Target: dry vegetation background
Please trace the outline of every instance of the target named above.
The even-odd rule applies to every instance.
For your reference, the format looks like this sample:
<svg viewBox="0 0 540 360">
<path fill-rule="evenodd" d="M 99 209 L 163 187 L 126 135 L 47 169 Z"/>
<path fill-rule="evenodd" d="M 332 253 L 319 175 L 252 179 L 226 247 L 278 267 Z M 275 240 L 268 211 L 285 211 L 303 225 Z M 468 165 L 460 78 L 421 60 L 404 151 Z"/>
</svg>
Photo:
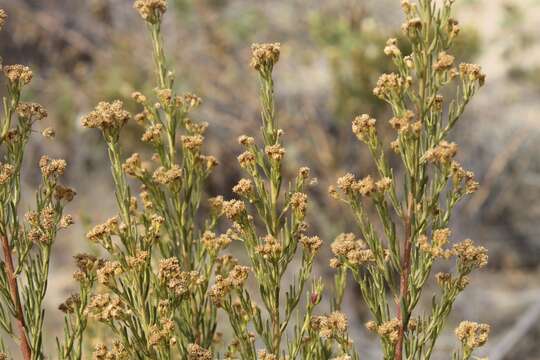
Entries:
<svg viewBox="0 0 540 360">
<path fill-rule="evenodd" d="M 352 220 L 326 193 L 327 186 L 350 168 L 360 175 L 370 172 L 372 163 L 349 129 L 354 114 L 369 112 L 382 121 L 389 117 L 382 103 L 370 93 L 379 74 L 389 65 L 382 51 L 385 40 L 402 21 L 397 0 L 173 0 L 164 27 L 171 60 L 176 66 L 180 86 L 201 96 L 206 104 L 195 116 L 209 122 L 208 149 L 222 163 L 211 179 L 208 193 L 228 195 L 239 177 L 237 135 L 256 132 L 258 124 L 256 81 L 248 69 L 249 43 L 279 40 L 283 45 L 282 60 L 276 70 L 279 115 L 286 134 L 292 165 L 309 165 L 320 182 L 310 190 L 316 202 L 308 216 L 311 223 L 328 245 L 337 233 L 356 230 Z M 470 201 L 460 208 L 455 219 L 455 238 L 470 237 L 490 249 L 490 267 L 476 275 L 472 286 L 458 299 L 453 325 L 464 318 L 493 324 L 491 341 L 481 354 L 490 355 L 490 359 L 540 359 L 540 326 L 540 225 L 540 124 L 538 118 L 540 111 L 540 0 L 458 0 L 458 12 L 464 29 L 458 52 L 460 58 L 480 63 L 488 75 L 487 86 L 481 91 L 458 126 L 456 141 L 463 145 L 459 161 L 475 171 L 482 186 Z M 90 224 L 104 221 L 115 209 L 106 151 L 97 132 L 81 131 L 80 118 L 100 99 L 129 98 L 132 91 L 152 89 L 152 62 L 147 36 L 128 0 L 0 0 L 11 17 L 5 32 L 0 33 L 0 50 L 6 63 L 31 64 L 37 77 L 28 95 L 48 107 L 50 114 L 47 126 L 55 126 L 60 141 L 46 144 L 46 139 L 31 142 L 33 148 L 26 160 L 34 165 L 44 151 L 64 157 L 70 165 L 66 182 L 80 190 L 69 211 L 77 216 L 77 225 L 62 234 L 56 247 L 51 287 L 46 299 L 50 311 L 47 326 L 51 342 L 60 329 L 61 314 L 55 307 L 70 289 L 72 266 L 71 256 L 85 246 L 84 235 Z M 361 326 L 367 316 L 352 287 L 345 304 L 359 352 L 369 354 L 374 342 Z M 318 274 L 330 273 L 327 248 L 319 258 Z M 38 180 L 38 171 L 25 174 L 26 187 L 33 188 Z M 128 130 L 135 141 L 140 135 L 134 126 Z M 448 346 L 455 344 L 452 336 L 448 336 Z M 122 138 L 129 147 L 129 135 Z"/>
</svg>

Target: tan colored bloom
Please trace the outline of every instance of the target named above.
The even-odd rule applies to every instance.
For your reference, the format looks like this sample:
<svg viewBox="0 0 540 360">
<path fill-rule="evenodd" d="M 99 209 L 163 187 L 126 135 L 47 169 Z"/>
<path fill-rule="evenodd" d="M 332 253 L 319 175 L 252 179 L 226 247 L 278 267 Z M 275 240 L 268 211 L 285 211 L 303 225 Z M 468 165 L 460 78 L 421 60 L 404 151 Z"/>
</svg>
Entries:
<svg viewBox="0 0 540 360">
<path fill-rule="evenodd" d="M 63 175 L 67 164 L 65 160 L 61 159 L 51 159 L 45 155 L 40 158 L 39 162 L 39 166 L 44 177 L 48 177 L 52 177 L 50 176 L 57 177 Z"/>
<path fill-rule="evenodd" d="M 318 328 L 319 334 L 322 338 L 340 338 L 345 337 L 348 327 L 348 321 L 346 317 L 343 313 L 338 311 L 334 311 L 328 315 L 322 316 L 317 317 L 316 322 L 316 328 Z"/>
<path fill-rule="evenodd" d="M 102 267 L 97 270 L 97 276 L 99 283 L 104 284 L 109 284 L 116 276 L 121 275 L 123 271 L 121 266 L 118 261 L 106 261 Z"/>
<path fill-rule="evenodd" d="M 48 139 L 52 139 L 55 137 L 56 133 L 53 127 L 47 127 L 41 132 L 42 136 L 43 136 Z"/>
<path fill-rule="evenodd" d="M 188 353 L 188 360 L 212 360 L 213 356 L 212 352 L 210 350 L 204 349 L 204 348 L 197 344 L 189 344 L 187 349 Z"/>
<path fill-rule="evenodd" d="M 183 171 L 179 166 L 175 164 L 169 169 L 163 168 L 165 167 L 160 167 L 154 171 L 152 178 L 154 182 L 163 185 L 171 185 L 177 183 L 179 183 L 182 177 Z"/>
<path fill-rule="evenodd" d="M 400 50 L 397 46 L 397 39 L 395 38 L 389 38 L 386 43 L 386 47 L 384 48 L 384 52 L 387 56 L 396 57 L 400 56 L 401 55 L 401 51 Z"/>
<path fill-rule="evenodd" d="M 443 51 L 443 52 L 439 53 L 438 55 L 437 62 L 433 65 L 433 69 L 437 71 L 444 71 L 449 69 L 453 66 L 455 58 L 455 57 Z"/>
<path fill-rule="evenodd" d="M 109 218 L 105 223 L 97 225 L 91 230 L 86 235 L 89 240 L 94 242 L 98 242 L 103 239 L 112 235 L 118 234 L 119 228 L 119 221 L 118 217 Z"/>
<path fill-rule="evenodd" d="M 252 55 L 251 59 L 250 66 L 256 70 L 271 70 L 274 65 L 278 62 L 280 55 L 280 43 L 274 43 L 258 44 L 256 43 L 251 46 L 252 51 Z"/>
<path fill-rule="evenodd" d="M 304 236 L 300 237 L 300 242 L 307 251 L 312 254 L 316 253 L 320 248 L 322 244 L 322 240 L 317 236 L 310 237 Z"/>
<path fill-rule="evenodd" d="M 105 322 L 122 318 L 129 313 L 125 305 L 120 298 L 116 297 L 112 297 L 108 294 L 100 294 L 92 296 L 92 297 L 84 313 L 97 320 Z"/>
<path fill-rule="evenodd" d="M 237 157 L 239 163 L 242 168 L 248 168 L 254 165 L 256 161 L 255 157 L 253 153 L 249 151 L 246 151 Z"/>
<path fill-rule="evenodd" d="M 232 241 L 228 235 L 224 234 L 218 236 L 214 233 L 210 231 L 205 231 L 202 237 L 201 241 L 203 245 L 208 251 L 212 252 L 216 252 L 223 248 L 227 247 Z"/>
<path fill-rule="evenodd" d="M 244 146 L 249 146 L 254 145 L 255 141 L 253 137 L 250 137 L 246 135 L 241 135 L 238 139 L 239 144 L 243 145 Z"/>
<path fill-rule="evenodd" d="M 189 150 L 194 151 L 198 151 L 201 147 L 205 138 L 201 135 L 194 135 L 192 136 L 183 136 L 181 137 L 181 141 L 184 147 Z"/>
<path fill-rule="evenodd" d="M 372 118 L 367 114 L 362 115 L 358 116 L 353 120 L 352 125 L 352 130 L 359 140 L 366 142 L 373 137 L 376 136 L 376 119 Z"/>
<path fill-rule="evenodd" d="M 12 176 L 14 172 L 14 167 L 10 164 L 4 164 L 0 163 L 0 185 L 5 184 Z"/>
<path fill-rule="evenodd" d="M 48 113 L 46 109 L 41 105 L 37 103 L 30 103 L 22 102 L 18 104 L 16 109 L 17 115 L 21 118 L 29 120 L 41 120 L 47 117 Z"/>
<path fill-rule="evenodd" d="M 308 198 L 306 194 L 300 192 L 296 192 L 291 195 L 290 201 L 290 205 L 294 211 L 298 212 L 301 216 L 304 216 L 306 212 L 307 208 L 307 204 Z"/>
<path fill-rule="evenodd" d="M 443 140 L 434 148 L 427 151 L 423 156 L 423 158 L 430 162 L 440 165 L 449 165 L 454 157 L 456 156 L 458 149 L 457 143 L 450 143 L 444 140 Z"/>
<path fill-rule="evenodd" d="M 160 143 L 161 141 L 161 137 L 162 125 L 160 124 L 154 124 L 156 125 L 151 125 L 146 128 L 141 138 L 142 142 L 150 143 L 156 145 Z"/>
<path fill-rule="evenodd" d="M 235 220 L 235 221 L 241 217 L 246 211 L 245 205 L 242 201 L 238 200 L 230 200 L 228 201 L 224 201 L 223 204 L 223 210 L 226 217 L 230 220 Z"/>
<path fill-rule="evenodd" d="M 455 254 L 459 259 L 463 265 L 474 268 L 479 268 L 483 267 L 487 264 L 488 260 L 487 249 L 481 246 L 475 246 L 472 240 L 467 239 L 453 246 L 453 250 Z"/>
<path fill-rule="evenodd" d="M 282 245 L 277 239 L 270 235 L 264 236 L 264 241 L 261 245 L 257 245 L 255 250 L 258 254 L 262 255 L 263 258 L 268 259 L 278 259 L 282 253 L 283 249 Z"/>
<path fill-rule="evenodd" d="M 134 8 L 138 11 L 141 17 L 146 21 L 150 23 L 156 23 L 167 10 L 167 4 L 166 0 L 136 0 L 134 4 Z"/>
<path fill-rule="evenodd" d="M 0 9 L 0 29 L 1 31 L 4 26 L 8 17 L 7 13 L 4 9 Z"/>
<path fill-rule="evenodd" d="M 373 92 L 374 95 L 382 99 L 388 98 L 394 95 L 398 95 L 402 92 L 404 84 L 404 80 L 398 75 L 394 73 L 386 74 L 381 75 Z"/>
<path fill-rule="evenodd" d="M 463 346 L 469 349 L 474 349 L 483 346 L 487 342 L 490 330 L 490 326 L 486 324 L 479 324 L 474 322 L 466 321 L 462 321 L 456 329 L 455 333 L 458 339 L 462 342 Z"/>
<path fill-rule="evenodd" d="M 398 341 L 399 337 L 399 333 L 401 326 L 400 321 L 395 318 L 381 324 L 377 329 L 378 334 L 382 337 L 387 338 L 390 342 L 394 344 Z"/>
<path fill-rule="evenodd" d="M 240 180 L 239 180 L 238 184 L 233 187 L 233 192 L 241 196 L 246 196 L 246 197 L 251 195 L 253 191 L 253 188 L 252 181 L 248 179 L 242 179 Z"/>
<path fill-rule="evenodd" d="M 25 85 L 29 84 L 32 80 L 33 74 L 29 67 L 17 64 L 15 65 L 7 65 L 3 67 L 4 74 L 12 84 L 16 84 Z"/>
<path fill-rule="evenodd" d="M 158 279 L 171 291 L 177 296 L 181 296 L 191 291 L 194 291 L 196 286 L 201 284 L 202 279 L 198 272 L 194 271 L 186 272 L 182 271 L 179 262 L 177 258 L 162 259 L 159 264 Z"/>
<path fill-rule="evenodd" d="M 283 157 L 285 154 L 285 150 L 280 144 L 276 144 L 274 145 L 268 146 L 265 148 L 265 152 L 268 156 L 270 158 L 275 161 L 281 161 Z"/>
<path fill-rule="evenodd" d="M 89 128 L 97 128 L 104 130 L 114 128 L 120 128 L 131 118 L 131 114 L 123 108 L 123 102 L 119 100 L 116 100 L 111 103 L 107 102 L 99 102 L 95 109 L 82 118 L 82 126 Z"/>
<path fill-rule="evenodd" d="M 478 81 L 480 86 L 483 86 L 485 82 L 486 76 L 482 71 L 481 65 L 473 64 L 463 63 L 459 65 L 459 69 L 461 76 L 464 80 L 473 81 Z"/>
</svg>

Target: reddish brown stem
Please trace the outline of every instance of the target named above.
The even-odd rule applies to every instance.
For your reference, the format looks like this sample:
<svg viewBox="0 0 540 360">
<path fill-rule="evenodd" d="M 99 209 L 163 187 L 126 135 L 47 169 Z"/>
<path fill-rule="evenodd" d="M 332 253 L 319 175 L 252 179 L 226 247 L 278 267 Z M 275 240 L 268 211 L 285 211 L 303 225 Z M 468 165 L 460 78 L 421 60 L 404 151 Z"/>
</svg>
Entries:
<svg viewBox="0 0 540 360">
<path fill-rule="evenodd" d="M 2 235 L 0 236 L 3 250 L 10 292 L 16 313 L 16 322 L 19 333 L 20 341 L 20 346 L 22 354 L 24 360 L 31 360 L 31 351 L 26 333 L 26 329 L 23 311 L 20 299 L 15 271 L 12 258 L 11 251 L 7 237 Z"/>
<path fill-rule="evenodd" d="M 402 269 L 400 275 L 400 294 L 397 303 L 397 317 L 401 325 L 399 330 L 398 339 L 395 346 L 394 356 L 394 360 L 402 360 L 403 355 L 403 346 L 405 330 L 408 324 L 404 322 L 401 308 L 408 294 L 409 288 L 409 277 L 411 264 L 412 236 L 412 224 L 411 220 L 414 207 L 414 199 L 412 193 L 409 192 L 407 212 L 404 217 L 405 238 L 404 249 L 402 259 Z"/>
</svg>

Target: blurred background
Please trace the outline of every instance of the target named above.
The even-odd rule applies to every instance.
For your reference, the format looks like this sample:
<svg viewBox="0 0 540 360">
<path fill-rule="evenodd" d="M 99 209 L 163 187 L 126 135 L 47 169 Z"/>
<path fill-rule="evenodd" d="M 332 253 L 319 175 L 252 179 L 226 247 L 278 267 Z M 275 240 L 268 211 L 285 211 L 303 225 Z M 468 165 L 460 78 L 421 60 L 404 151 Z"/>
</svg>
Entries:
<svg viewBox="0 0 540 360">
<path fill-rule="evenodd" d="M 374 169 L 365 147 L 351 134 L 350 123 L 355 114 L 370 113 L 383 123 L 390 117 L 388 108 L 371 94 L 379 74 L 391 67 L 382 50 L 387 37 L 400 37 L 399 27 L 403 19 L 398 0 L 170 0 L 164 28 L 168 59 L 175 65 L 179 90 L 193 91 L 205 100 L 195 117 L 210 123 L 206 149 L 222 163 L 211 178 L 207 193 L 232 197 L 230 190 L 241 176 L 235 157 L 241 152 L 236 139 L 241 133 L 258 134 L 259 120 L 256 75 L 248 67 L 251 42 L 282 42 L 282 57 L 275 71 L 279 122 L 285 131 L 288 165 L 292 174 L 298 166 L 308 165 L 320 182 L 311 188 L 312 202 L 308 220 L 327 245 L 319 258 L 317 274 L 331 279 L 332 271 L 328 266 L 329 244 L 338 233 L 356 230 L 348 211 L 327 196 L 326 188 L 347 171 L 364 177 Z M 490 249 L 490 266 L 474 276 L 472 285 L 460 296 L 436 356 L 445 360 L 456 343 L 452 330 L 464 318 L 493 325 L 489 344 L 479 352 L 493 360 L 511 359 L 540 360 L 540 276 L 540 122 L 540 0 L 458 0 L 456 13 L 463 30 L 454 53 L 460 60 L 480 63 L 488 76 L 486 85 L 468 108 L 452 137 L 461 145 L 460 162 L 475 171 L 482 188 L 454 213 L 453 240 L 469 237 Z M 154 86 L 150 44 L 144 24 L 132 8 L 132 0 L 0 0 L 0 6 L 9 12 L 8 25 L 0 34 L 0 52 L 5 64 L 22 63 L 33 67 L 35 78 L 26 96 L 47 106 L 50 118 L 39 126 L 54 126 L 57 132 L 56 142 L 35 136 L 26 160 L 25 186 L 31 191 L 38 183 L 38 159 L 43 153 L 67 159 L 69 166 L 65 182 L 79 190 L 79 195 L 67 210 L 76 216 L 77 225 L 61 235 L 56 247 L 47 306 L 51 308 L 47 322 L 51 343 L 62 327 L 62 316 L 56 307 L 71 289 L 72 256 L 88 247 L 84 234 L 88 228 L 114 214 L 115 206 L 106 150 L 97 131 L 82 130 L 79 119 L 100 100 L 123 99 L 132 107 L 129 97 L 134 89 L 149 93 Z M 364 359 L 378 359 L 377 342 L 362 327 L 368 316 L 358 296 L 357 289 L 351 283 L 345 306 L 356 346 Z M 125 156 L 135 150 L 143 152 L 139 129 L 133 126 L 124 131 Z"/>
</svg>

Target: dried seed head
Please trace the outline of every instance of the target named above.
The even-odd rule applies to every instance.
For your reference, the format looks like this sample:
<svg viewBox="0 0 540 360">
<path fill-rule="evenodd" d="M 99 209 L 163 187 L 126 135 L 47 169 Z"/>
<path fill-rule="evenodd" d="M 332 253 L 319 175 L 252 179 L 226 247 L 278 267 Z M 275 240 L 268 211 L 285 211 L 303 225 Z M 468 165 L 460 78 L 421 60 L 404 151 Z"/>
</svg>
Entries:
<svg viewBox="0 0 540 360">
<path fill-rule="evenodd" d="M 393 128 L 400 134 L 408 133 L 409 132 L 413 130 L 412 121 L 414 120 L 415 116 L 413 112 L 411 111 L 406 111 L 402 116 L 398 117 L 393 117 L 389 122 L 392 127 Z"/>
<path fill-rule="evenodd" d="M 89 240 L 93 242 L 98 242 L 106 238 L 119 233 L 119 221 L 118 217 L 109 218 L 105 223 L 97 225 L 91 230 L 86 235 Z"/>
<path fill-rule="evenodd" d="M 46 138 L 49 139 L 54 139 L 56 133 L 53 127 L 48 127 L 44 129 L 41 134 Z"/>
<path fill-rule="evenodd" d="M 382 74 L 378 80 L 376 86 L 373 91 L 374 95 L 382 99 L 388 99 L 394 96 L 399 96 L 403 90 L 405 85 L 404 79 L 398 75 L 394 73 L 388 74 Z"/>
<path fill-rule="evenodd" d="M 224 201 L 223 196 L 217 196 L 208 199 L 209 204 L 212 210 L 213 211 L 218 214 L 219 214 L 222 212 Z"/>
<path fill-rule="evenodd" d="M 14 173 L 15 169 L 13 165 L 9 164 L 4 164 L 0 163 L 0 185 L 2 185 L 6 183 L 11 178 Z"/>
<path fill-rule="evenodd" d="M 365 325 L 366 329 L 371 332 L 377 332 L 378 330 L 378 326 L 376 322 L 371 320 L 371 321 L 366 322 Z"/>
<path fill-rule="evenodd" d="M 444 140 L 443 140 L 434 148 L 427 151 L 423 156 L 424 159 L 428 161 L 442 166 L 446 165 L 450 165 L 452 159 L 456 156 L 458 149 L 457 143 L 450 143 Z"/>
<path fill-rule="evenodd" d="M 30 120 L 41 120 L 47 117 L 48 113 L 46 109 L 41 105 L 37 103 L 26 103 L 22 102 L 17 105 L 16 111 L 19 117 L 23 119 Z"/>
<path fill-rule="evenodd" d="M 232 241 L 228 235 L 224 234 L 218 236 L 214 233 L 210 231 L 205 231 L 202 237 L 201 241 L 205 249 L 212 253 L 224 248 L 228 246 Z"/>
<path fill-rule="evenodd" d="M 371 196 L 374 192 L 376 189 L 375 183 L 372 177 L 368 175 L 364 178 L 360 180 L 355 182 L 352 186 L 352 191 L 356 191 L 362 195 L 363 196 Z"/>
<path fill-rule="evenodd" d="M 359 140 L 366 142 L 372 139 L 376 136 L 376 119 L 372 118 L 367 114 L 362 115 L 358 116 L 353 120 L 352 125 L 352 130 Z"/>
<path fill-rule="evenodd" d="M 60 229 L 64 229 L 74 224 L 74 221 L 72 216 L 68 214 L 61 217 L 60 221 L 58 226 L 59 226 Z"/>
<path fill-rule="evenodd" d="M 254 165 L 256 161 L 255 157 L 253 153 L 249 151 L 247 151 L 238 156 L 238 161 L 241 167 L 247 169 Z"/>
<path fill-rule="evenodd" d="M 300 239 L 300 242 L 303 246 L 305 250 L 311 254 L 315 254 L 320 248 L 322 244 L 322 240 L 317 236 L 310 237 L 306 236 L 302 236 Z"/>
<path fill-rule="evenodd" d="M 98 260 L 95 256 L 88 254 L 87 254 L 81 253 L 83 254 L 78 254 L 74 256 L 75 262 L 76 265 L 79 270 L 84 273 L 89 273 L 93 271 L 98 261 Z"/>
<path fill-rule="evenodd" d="M 278 360 L 278 357 L 275 355 L 270 353 L 265 350 L 259 350 L 257 353 L 257 359 L 260 360 Z"/>
<path fill-rule="evenodd" d="M 433 65 L 433 69 L 437 71 L 444 71 L 448 70 L 452 67 L 454 63 L 455 57 L 443 51 L 443 52 L 439 53 L 438 55 L 437 62 Z"/>
<path fill-rule="evenodd" d="M 483 346 L 487 342 L 490 330 L 490 326 L 486 324 L 481 324 L 473 322 L 467 321 L 462 321 L 456 329 L 455 333 L 457 337 L 461 342 L 463 346 L 469 349 L 474 349 Z"/>
<path fill-rule="evenodd" d="M 278 62 L 280 55 L 280 43 L 274 43 L 258 44 L 256 43 L 251 46 L 252 51 L 252 55 L 251 59 L 250 66 L 256 70 L 261 71 L 271 71 L 274 65 Z"/>
<path fill-rule="evenodd" d="M 137 250 L 134 256 L 128 256 L 127 255 L 126 260 L 129 270 L 135 270 L 139 269 L 145 264 L 146 264 L 147 260 L 149 257 L 149 251 Z"/>
<path fill-rule="evenodd" d="M 422 20 L 419 18 L 412 18 L 405 22 L 401 27 L 403 32 L 406 36 L 412 37 L 416 37 L 417 33 L 417 31 L 421 30 L 423 26 Z"/>
<path fill-rule="evenodd" d="M 265 259 L 274 260 L 278 259 L 281 255 L 283 250 L 283 246 L 277 239 L 270 235 L 265 236 L 261 245 L 256 245 L 255 251 L 259 254 Z"/>
<path fill-rule="evenodd" d="M 193 136 L 183 136 L 181 137 L 181 141 L 184 147 L 189 150 L 192 151 L 198 151 L 201 147 L 205 138 L 201 135 L 195 135 Z"/>
<path fill-rule="evenodd" d="M 66 161 L 62 159 L 51 159 L 45 155 L 40 158 L 39 162 L 39 166 L 44 177 L 57 177 L 63 175 L 64 172 L 67 165 Z"/>
<path fill-rule="evenodd" d="M 246 135 L 241 135 L 238 139 L 239 144 L 243 145 L 244 146 L 249 146 L 254 145 L 255 141 L 253 137 L 250 137 Z"/>
<path fill-rule="evenodd" d="M 181 180 L 183 172 L 179 166 L 175 164 L 169 169 L 162 167 L 157 168 L 154 172 L 152 176 L 153 181 L 158 184 L 165 185 L 171 185 L 178 184 Z"/>
<path fill-rule="evenodd" d="M 188 360 L 211 360 L 213 359 L 213 355 L 211 351 L 204 348 L 197 344 L 189 344 L 187 350 L 188 354 Z"/>
<path fill-rule="evenodd" d="M 152 144 L 157 145 L 161 143 L 161 137 L 162 125 L 160 124 L 154 124 L 156 125 L 151 125 L 146 128 L 141 138 L 142 141 L 147 143 L 151 143 Z"/>
<path fill-rule="evenodd" d="M 453 246 L 453 250 L 455 254 L 459 259 L 461 263 L 464 267 L 472 269 L 484 267 L 488 261 L 487 248 L 480 246 L 475 246 L 472 240 L 467 239 Z"/>
<path fill-rule="evenodd" d="M 123 102 L 119 100 L 116 100 L 111 103 L 107 102 L 99 102 L 95 109 L 82 118 L 82 126 L 89 128 L 98 128 L 102 130 L 113 129 L 118 129 L 125 125 L 125 124 L 131 117 L 130 113 L 123 108 Z"/>
<path fill-rule="evenodd" d="M 378 192 L 383 193 L 387 191 L 391 188 L 392 184 L 392 179 L 388 178 L 389 177 L 385 177 L 377 181 L 375 185 Z"/>
<path fill-rule="evenodd" d="M 239 200 L 230 200 L 228 201 L 224 201 L 223 204 L 223 211 L 226 217 L 230 220 L 231 220 L 235 221 L 240 219 L 246 212 L 245 203 Z"/>
<path fill-rule="evenodd" d="M 60 184 L 56 184 L 54 195 L 57 200 L 64 200 L 68 202 L 72 201 L 73 199 L 76 195 L 77 194 L 75 190 L 73 189 Z"/>
<path fill-rule="evenodd" d="M 127 307 L 120 298 L 116 297 L 112 297 L 108 294 L 103 294 L 93 295 L 85 311 L 86 315 L 99 321 L 106 322 L 113 320 L 122 319 L 131 312 L 125 308 Z"/>
<path fill-rule="evenodd" d="M 401 322 L 395 318 L 381 324 L 377 329 L 378 334 L 382 337 L 387 339 L 393 344 L 397 343 L 399 337 L 399 333 L 401 326 Z"/>
<path fill-rule="evenodd" d="M 315 324 L 312 323 L 312 327 L 314 324 L 318 331 L 320 336 L 325 339 L 334 338 L 343 338 L 346 334 L 348 327 L 348 321 L 346 317 L 343 313 L 338 311 L 335 311 L 325 316 L 320 316 L 315 318 Z"/>
<path fill-rule="evenodd" d="M 7 13 L 4 9 L 0 9 L 0 30 L 2 30 L 5 25 L 6 22 L 8 17 Z"/>
<path fill-rule="evenodd" d="M 483 86 L 485 82 L 486 76 L 482 71 L 481 67 L 479 65 L 475 64 L 462 63 L 459 67 L 460 74 L 463 79 L 473 82 L 478 81 L 479 85 Z"/>
<path fill-rule="evenodd" d="M 132 176 L 137 177 L 143 176 L 146 172 L 146 171 L 142 166 L 142 164 L 140 156 L 138 153 L 134 153 L 128 158 L 127 158 L 125 162 L 122 166 L 123 171 L 128 175 Z"/>
<path fill-rule="evenodd" d="M 348 173 L 343 176 L 337 179 L 337 187 L 342 191 L 346 193 L 351 191 L 353 186 L 356 182 L 356 179 L 354 175 L 350 173 Z"/>
<path fill-rule="evenodd" d="M 253 192 L 253 188 L 252 181 L 248 179 L 241 179 L 238 183 L 238 184 L 233 187 L 233 192 L 241 196 L 249 197 L 252 193 Z"/>
<path fill-rule="evenodd" d="M 395 38 L 391 38 L 387 40 L 384 50 L 385 55 L 393 57 L 397 57 L 401 55 L 401 51 L 400 50 L 397 46 L 397 39 Z"/>
<path fill-rule="evenodd" d="M 20 86 L 29 84 L 32 80 L 33 74 L 29 67 L 17 64 L 15 65 L 7 65 L 2 68 L 6 77 L 12 85 Z"/>
<path fill-rule="evenodd" d="M 158 278 L 167 289 L 177 296 L 182 296 L 192 291 L 202 283 L 202 277 L 195 271 L 186 272 L 182 271 L 179 262 L 177 258 L 168 258 L 160 261 L 159 265 Z"/>
<path fill-rule="evenodd" d="M 136 102 L 140 104 L 144 104 L 147 100 L 146 96 L 144 95 L 140 92 L 136 91 L 131 94 L 131 96 Z"/>
<path fill-rule="evenodd" d="M 58 306 L 58 309 L 63 312 L 67 314 L 73 313 L 81 303 L 81 299 L 79 294 L 71 294 L 65 301 Z"/>
<path fill-rule="evenodd" d="M 265 152 L 269 158 L 275 161 L 281 161 L 283 157 L 285 154 L 285 149 L 279 144 L 274 144 L 276 145 L 266 146 L 265 151 Z"/>
<path fill-rule="evenodd" d="M 123 273 L 123 269 L 118 261 L 106 261 L 97 271 L 97 276 L 98 282 L 104 285 L 110 285 L 112 280 L 117 276 Z"/>
<path fill-rule="evenodd" d="M 306 194 L 300 192 L 296 192 L 291 195 L 290 201 L 290 205 L 293 210 L 302 217 L 304 217 L 307 209 L 307 204 L 308 198 Z"/>
<path fill-rule="evenodd" d="M 166 0 L 136 0 L 134 4 L 134 8 L 138 11 L 141 17 L 146 21 L 153 24 L 159 22 L 162 16 L 167 10 L 167 4 Z"/>
</svg>

